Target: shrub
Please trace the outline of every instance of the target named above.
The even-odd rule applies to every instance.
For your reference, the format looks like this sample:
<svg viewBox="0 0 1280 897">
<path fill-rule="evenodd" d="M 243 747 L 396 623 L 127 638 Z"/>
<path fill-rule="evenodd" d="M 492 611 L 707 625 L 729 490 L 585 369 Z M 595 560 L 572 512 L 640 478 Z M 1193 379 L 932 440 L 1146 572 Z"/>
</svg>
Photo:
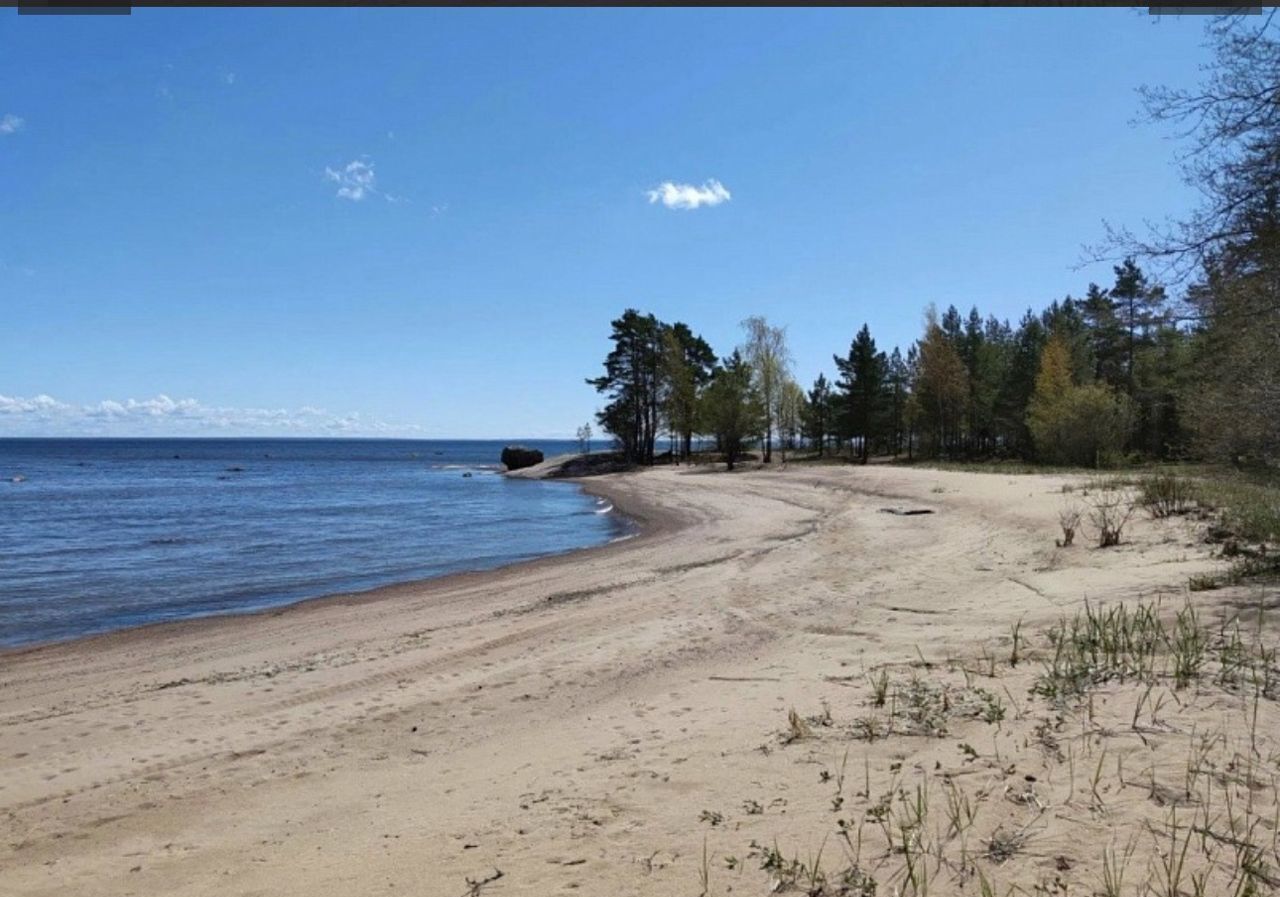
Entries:
<svg viewBox="0 0 1280 897">
<path fill-rule="evenodd" d="M 1128 401 L 1100 383 L 1084 386 L 1070 386 L 1054 398 L 1037 398 L 1032 405 L 1028 423 L 1037 454 L 1042 460 L 1050 463 L 1099 466 L 1108 459 L 1117 456 L 1130 431 L 1131 414 Z"/>
<path fill-rule="evenodd" d="M 1254 481 L 1243 476 L 1233 477 L 1210 477 L 1201 482 L 1199 499 L 1202 504 L 1219 510 L 1223 525 L 1236 537 L 1249 542 L 1272 543 L 1280 540 L 1280 485 L 1272 481 Z"/>
<path fill-rule="evenodd" d="M 1132 516 L 1135 506 L 1129 495 L 1126 491 L 1115 489 L 1103 489 L 1092 495 L 1089 516 L 1090 521 L 1097 531 L 1099 547 L 1104 548 L 1120 544 L 1124 527 Z"/>
<path fill-rule="evenodd" d="M 1163 473 L 1144 478 L 1139 483 L 1139 501 L 1154 518 L 1161 518 L 1183 514 L 1191 510 L 1195 502 L 1194 488 L 1191 482 L 1170 473 Z"/>
<path fill-rule="evenodd" d="M 1063 534 L 1062 540 L 1058 543 L 1059 547 L 1068 547 L 1072 545 L 1075 533 L 1079 526 L 1082 516 L 1080 507 L 1075 501 L 1067 500 L 1059 511 L 1059 521 Z"/>
</svg>

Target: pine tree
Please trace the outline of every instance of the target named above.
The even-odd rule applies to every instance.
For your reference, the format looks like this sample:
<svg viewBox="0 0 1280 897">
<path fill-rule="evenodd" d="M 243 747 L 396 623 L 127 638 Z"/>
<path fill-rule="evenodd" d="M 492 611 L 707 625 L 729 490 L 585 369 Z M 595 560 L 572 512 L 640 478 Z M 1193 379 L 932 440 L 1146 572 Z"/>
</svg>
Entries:
<svg viewBox="0 0 1280 897">
<path fill-rule="evenodd" d="M 1002 433 L 1005 447 L 1011 452 L 1028 456 L 1032 450 L 1030 434 L 1026 424 L 1027 410 L 1033 391 L 1042 352 L 1047 336 L 1040 318 L 1028 310 L 1021 319 L 1018 329 L 1013 336 L 1009 352 L 1007 374 L 1001 387 L 997 401 L 997 425 Z"/>
<path fill-rule="evenodd" d="M 885 401 L 888 411 L 886 429 L 890 442 L 890 451 L 895 457 L 901 452 L 907 435 L 905 417 L 910 385 L 910 370 L 899 349 L 896 345 L 887 359 L 885 370 Z"/>
<path fill-rule="evenodd" d="M 1113 302 L 1118 325 L 1124 336 L 1124 387 L 1130 398 L 1134 398 L 1136 359 L 1139 348 L 1147 343 L 1151 327 L 1157 323 L 1159 310 L 1165 296 L 1162 287 L 1150 285 L 1146 276 L 1131 258 L 1126 258 L 1122 265 L 1114 267 L 1116 281 L 1110 292 Z"/>
<path fill-rule="evenodd" d="M 1116 315 L 1115 304 L 1108 291 L 1101 288 L 1096 284 L 1090 283 L 1081 306 L 1089 336 L 1090 346 L 1094 359 L 1094 378 L 1116 387 L 1122 387 L 1125 381 L 1124 370 L 1124 361 L 1126 353 L 1125 334 Z"/>
<path fill-rule="evenodd" d="M 999 404 L 1001 392 L 1008 374 L 1012 350 L 1012 332 L 1007 322 L 1001 322 L 989 316 L 984 323 L 982 339 L 975 348 L 973 364 L 970 370 L 970 419 L 971 439 L 976 450 L 984 454 L 994 452 L 1000 447 Z"/>
<path fill-rule="evenodd" d="M 845 401 L 848 436 L 860 442 L 858 453 L 863 463 L 867 462 L 872 444 L 880 434 L 883 415 L 883 386 L 886 364 L 885 355 L 877 350 L 868 326 L 864 324 L 855 337 L 846 358 L 835 357 L 835 363 L 841 374 L 837 386 Z"/>
<path fill-rule="evenodd" d="M 820 458 L 824 455 L 827 439 L 832 430 L 831 411 L 831 388 L 824 374 L 820 373 L 809 392 L 804 414 L 805 435 L 816 448 Z"/>
<path fill-rule="evenodd" d="M 631 463 L 652 464 L 663 404 L 661 366 L 664 326 L 651 314 L 642 316 L 636 309 L 627 309 L 620 318 L 613 321 L 610 339 L 615 344 L 605 361 L 605 375 L 586 381 L 600 392 L 608 394 L 612 400 L 597 414 L 597 420 L 603 429 L 615 436 L 626 459 Z"/>
<path fill-rule="evenodd" d="M 665 330 L 663 367 L 668 389 L 668 417 L 673 435 L 673 454 L 677 449 L 681 458 L 688 459 L 692 450 L 692 439 L 696 424 L 696 402 L 698 393 L 710 382 L 716 365 L 716 357 L 708 343 L 701 337 L 694 334 L 687 324 L 677 322 Z"/>
</svg>

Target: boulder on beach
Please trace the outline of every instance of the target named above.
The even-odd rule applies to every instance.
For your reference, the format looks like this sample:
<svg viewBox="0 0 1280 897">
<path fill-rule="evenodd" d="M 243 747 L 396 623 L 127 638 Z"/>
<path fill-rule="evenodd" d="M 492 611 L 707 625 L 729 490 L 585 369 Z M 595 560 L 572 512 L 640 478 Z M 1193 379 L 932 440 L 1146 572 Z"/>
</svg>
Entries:
<svg viewBox="0 0 1280 897">
<path fill-rule="evenodd" d="M 534 466 L 541 463 L 544 459 L 544 455 L 540 450 L 532 449 L 522 446 L 506 446 L 501 453 L 501 463 L 510 471 Z"/>
</svg>

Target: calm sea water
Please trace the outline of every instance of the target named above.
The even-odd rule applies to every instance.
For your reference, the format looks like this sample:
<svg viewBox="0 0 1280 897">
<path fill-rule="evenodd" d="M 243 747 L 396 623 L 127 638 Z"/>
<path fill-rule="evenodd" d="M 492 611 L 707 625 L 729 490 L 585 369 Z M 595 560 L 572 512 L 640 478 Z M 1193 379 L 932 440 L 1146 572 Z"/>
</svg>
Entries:
<svg viewBox="0 0 1280 897">
<path fill-rule="evenodd" d="M 626 534 L 628 524 L 607 505 L 564 483 L 513 480 L 497 475 L 503 441 L 357 440 L 0 439 L 0 646 L 64 639 L 156 621 L 259 609 L 340 591 L 356 590 L 466 570 L 487 569 L 520 560 L 607 542 Z M 550 455 L 576 450 L 575 442 L 524 442 Z"/>
</svg>

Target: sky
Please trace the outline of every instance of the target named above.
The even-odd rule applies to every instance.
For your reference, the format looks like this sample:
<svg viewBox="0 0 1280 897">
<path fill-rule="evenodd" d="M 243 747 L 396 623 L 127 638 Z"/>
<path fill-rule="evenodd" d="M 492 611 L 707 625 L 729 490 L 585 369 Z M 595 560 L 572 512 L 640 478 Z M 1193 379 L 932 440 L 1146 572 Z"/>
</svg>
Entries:
<svg viewBox="0 0 1280 897">
<path fill-rule="evenodd" d="M 1009 317 L 1112 279 L 1108 264 L 1080 267 L 1082 245 L 1101 239 L 1104 221 L 1133 226 L 1185 212 L 1196 199 L 1173 165 L 1177 145 L 1161 127 L 1140 123 L 1139 85 L 1192 86 L 1205 60 L 1202 17 L 1152 17 L 1137 9 L 487 10 L 403 9 L 135 9 L 130 16 L 22 16 L 0 9 L 0 435 L 330 435 L 504 438 L 570 436 L 603 402 L 584 379 L 600 373 L 612 320 L 629 306 L 688 324 L 724 356 L 742 339 L 741 319 L 757 314 L 786 327 L 797 379 L 807 386 L 866 322 L 882 349 L 915 341 L 928 303 Z"/>
</svg>

